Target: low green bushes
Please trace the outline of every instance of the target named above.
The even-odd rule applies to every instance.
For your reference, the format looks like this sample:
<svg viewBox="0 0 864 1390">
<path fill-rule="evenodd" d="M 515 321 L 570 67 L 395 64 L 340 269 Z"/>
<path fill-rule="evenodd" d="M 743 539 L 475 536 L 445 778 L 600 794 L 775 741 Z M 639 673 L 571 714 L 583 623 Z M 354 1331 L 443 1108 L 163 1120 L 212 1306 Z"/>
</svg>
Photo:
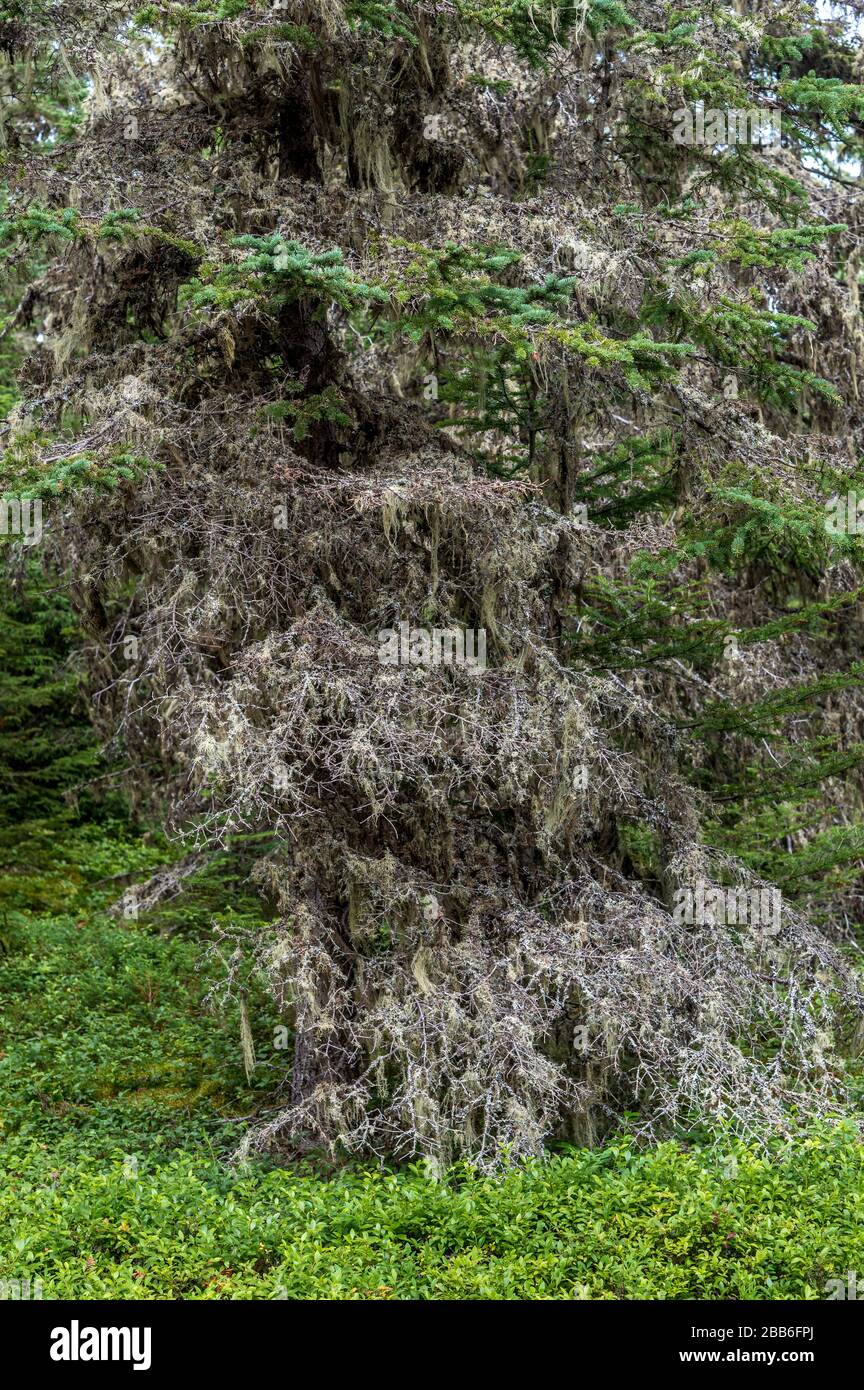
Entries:
<svg viewBox="0 0 864 1390">
<path fill-rule="evenodd" d="M 257 1168 L 233 1172 L 216 1158 L 182 1151 L 163 1162 L 123 1160 L 56 1159 L 37 1143 L 7 1144 L 0 1210 L 0 1269 L 6 1277 L 40 1277 L 47 1298 L 432 1299 L 824 1299 L 826 1281 L 864 1267 L 863 1151 L 852 1135 L 837 1131 L 763 1155 L 739 1149 L 732 1155 L 682 1151 L 670 1143 L 638 1156 L 621 1143 L 601 1151 L 565 1153 L 495 1179 L 458 1172 L 443 1182 L 415 1167 L 395 1174 L 349 1167 L 328 1178 L 310 1171 Z"/>
<path fill-rule="evenodd" d="M 177 899 L 138 921 L 105 910 L 130 878 L 144 879 L 166 858 L 166 846 L 133 837 L 118 824 L 74 826 L 60 821 L 11 827 L 0 834 L 0 1280 L 40 1279 L 44 1298 L 325 1299 L 679 1299 L 824 1298 L 826 1281 L 864 1268 L 864 1149 L 851 1127 L 827 1127 L 793 1143 L 777 1139 L 761 1152 L 721 1140 L 697 1149 L 671 1143 L 640 1153 L 622 1138 L 601 1150 L 569 1150 L 496 1178 L 455 1171 L 442 1180 L 421 1165 L 393 1172 L 355 1166 L 230 1166 L 243 1118 L 264 1105 L 286 1055 L 271 1048 L 275 1020 L 262 997 L 248 996 L 259 1061 L 250 1087 L 243 1071 L 237 1015 L 208 1012 L 203 1003 L 218 966 L 201 961 L 210 921 L 223 910 L 251 912 L 254 905 L 228 871 L 206 871 Z"/>
</svg>

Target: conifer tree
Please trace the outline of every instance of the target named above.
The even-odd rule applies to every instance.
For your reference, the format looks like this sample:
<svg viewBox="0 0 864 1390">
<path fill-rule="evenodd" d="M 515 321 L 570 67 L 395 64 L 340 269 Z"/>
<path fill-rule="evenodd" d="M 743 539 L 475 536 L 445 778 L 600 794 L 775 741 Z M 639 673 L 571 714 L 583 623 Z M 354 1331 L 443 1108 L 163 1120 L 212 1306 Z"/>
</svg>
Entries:
<svg viewBox="0 0 864 1390">
<path fill-rule="evenodd" d="M 7 90 L 38 72 L 46 138 L 34 138 L 33 102 L 21 95 L 8 114 L 0 255 L 23 289 L 11 318 L 25 359 L 5 439 L 4 487 L 42 500 L 49 520 L 45 562 L 61 567 L 87 633 L 98 728 L 124 740 L 138 781 L 158 763 L 151 800 L 178 834 L 226 846 L 238 832 L 261 835 L 257 878 L 274 919 L 231 940 L 226 992 L 262 973 L 293 1032 L 272 1117 L 247 1142 L 496 1162 L 534 1152 L 553 1134 L 591 1139 L 625 1115 L 643 1135 L 717 1118 L 751 1130 L 843 1105 L 845 1057 L 861 1006 L 853 945 L 862 861 L 861 541 L 852 523 L 861 477 L 860 167 L 864 106 L 858 41 L 845 6 L 827 19 L 808 4 L 583 0 L 577 5 L 216 0 L 136 6 L 4 1 L 0 13 Z M 377 634 L 400 627 L 486 631 L 488 668 L 381 664 Z M 682 918 L 682 895 L 781 890 L 779 921 Z M 85 84 L 84 120 L 74 139 L 59 139 L 71 83 Z"/>
</svg>

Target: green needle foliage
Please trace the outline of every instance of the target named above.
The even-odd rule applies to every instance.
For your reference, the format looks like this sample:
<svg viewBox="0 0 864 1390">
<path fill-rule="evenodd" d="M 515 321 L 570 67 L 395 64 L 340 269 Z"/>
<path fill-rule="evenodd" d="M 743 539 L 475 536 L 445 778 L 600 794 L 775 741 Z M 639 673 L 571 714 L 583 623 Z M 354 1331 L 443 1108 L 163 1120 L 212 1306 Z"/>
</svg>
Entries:
<svg viewBox="0 0 864 1390">
<path fill-rule="evenodd" d="M 68 602 L 45 582 L 34 562 L 30 562 L 24 583 L 12 581 L 4 565 L 0 597 L 0 820 L 13 825 L 23 817 L 59 816 L 92 803 L 89 783 L 102 771 L 99 746 L 84 717 L 81 678 L 67 663 L 77 635 Z"/>
</svg>

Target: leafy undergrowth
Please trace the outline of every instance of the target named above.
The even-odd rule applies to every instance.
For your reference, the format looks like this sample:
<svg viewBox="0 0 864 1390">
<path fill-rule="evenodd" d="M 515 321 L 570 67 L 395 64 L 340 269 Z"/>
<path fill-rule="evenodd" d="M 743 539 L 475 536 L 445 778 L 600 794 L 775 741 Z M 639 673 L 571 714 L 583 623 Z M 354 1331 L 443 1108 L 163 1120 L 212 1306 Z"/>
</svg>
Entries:
<svg viewBox="0 0 864 1390">
<path fill-rule="evenodd" d="M 669 1299 L 824 1298 L 826 1281 L 864 1267 L 864 1150 L 851 1128 L 824 1129 L 793 1145 L 777 1142 L 761 1154 L 729 1142 L 702 1149 L 668 1144 L 637 1154 L 623 1138 L 598 1151 L 570 1150 L 493 1179 L 459 1169 L 443 1181 L 421 1165 L 391 1172 L 354 1165 L 334 1170 L 229 1163 L 244 1117 L 265 1103 L 275 1063 L 260 1064 L 250 1088 L 243 1071 L 237 1018 L 211 1013 L 202 1003 L 213 976 L 200 960 L 210 921 L 222 911 L 252 912 L 242 882 L 206 874 L 179 898 L 136 922 L 106 912 L 130 878 L 146 879 L 168 856 L 164 844 L 131 838 L 122 824 L 97 826 L 45 821 L 0 834 L 0 961 L 4 1001 L 0 1065 L 0 1279 L 41 1279 L 44 1298 L 174 1299 Z M 273 1027 L 263 1000 L 249 999 L 256 1043 Z"/>
</svg>

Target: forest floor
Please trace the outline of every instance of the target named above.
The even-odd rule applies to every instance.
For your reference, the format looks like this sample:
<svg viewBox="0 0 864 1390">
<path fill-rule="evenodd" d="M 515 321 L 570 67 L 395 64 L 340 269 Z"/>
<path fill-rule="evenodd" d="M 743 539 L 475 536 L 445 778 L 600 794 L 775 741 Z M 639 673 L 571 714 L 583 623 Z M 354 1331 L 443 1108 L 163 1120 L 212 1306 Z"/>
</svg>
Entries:
<svg viewBox="0 0 864 1390">
<path fill-rule="evenodd" d="M 755 1149 L 709 1135 L 639 1151 L 622 1135 L 600 1150 L 567 1149 L 496 1178 L 458 1169 L 441 1181 L 422 1163 L 391 1171 L 363 1164 L 231 1162 L 247 1117 L 264 1109 L 280 1058 L 266 1046 L 277 1022 L 263 997 L 249 1000 L 259 1062 L 251 1087 L 243 1072 L 237 1011 L 213 1012 L 204 1002 L 219 965 L 205 956 L 212 920 L 255 910 L 241 882 L 208 874 L 150 915 L 127 921 L 107 911 L 128 880 L 146 878 L 167 857 L 165 845 L 133 835 L 123 823 L 77 825 L 61 819 L 9 827 L 0 838 L 0 1280 L 36 1280 L 45 1299 L 676 1299 L 825 1298 L 827 1282 L 864 1269 L 864 1148 L 849 1126 L 837 1125 Z"/>
</svg>

